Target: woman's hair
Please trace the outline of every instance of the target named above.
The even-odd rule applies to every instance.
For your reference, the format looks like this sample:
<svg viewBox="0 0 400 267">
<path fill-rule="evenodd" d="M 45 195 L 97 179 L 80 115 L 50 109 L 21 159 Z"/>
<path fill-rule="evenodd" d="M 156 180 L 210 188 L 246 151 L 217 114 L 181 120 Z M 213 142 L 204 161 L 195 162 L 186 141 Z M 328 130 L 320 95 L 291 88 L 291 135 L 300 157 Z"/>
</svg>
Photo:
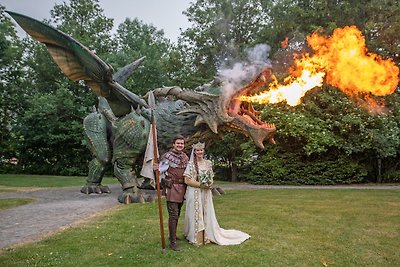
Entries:
<svg viewBox="0 0 400 267">
<path fill-rule="evenodd" d="M 205 145 L 205 143 L 200 141 L 200 140 L 192 146 L 193 148 L 193 153 L 199 148 L 204 149 Z M 193 156 L 193 160 L 197 176 L 199 175 L 199 170 L 197 158 L 194 154 Z"/>
<path fill-rule="evenodd" d="M 199 175 L 199 169 L 198 165 L 197 158 L 195 155 L 193 160 L 196 172 L 197 176 Z"/>
</svg>

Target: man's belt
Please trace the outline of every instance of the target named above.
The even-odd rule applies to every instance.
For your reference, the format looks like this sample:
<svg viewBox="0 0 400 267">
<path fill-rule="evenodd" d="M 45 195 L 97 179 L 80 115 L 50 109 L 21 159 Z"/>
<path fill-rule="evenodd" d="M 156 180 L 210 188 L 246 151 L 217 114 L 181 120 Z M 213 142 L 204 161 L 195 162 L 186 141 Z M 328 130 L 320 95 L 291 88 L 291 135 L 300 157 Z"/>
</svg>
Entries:
<svg viewBox="0 0 400 267">
<path fill-rule="evenodd" d="M 185 182 L 184 183 L 184 178 L 179 178 L 181 179 L 176 178 L 172 178 L 171 176 L 170 180 L 171 178 L 172 183 L 177 184 L 184 184 Z"/>
</svg>

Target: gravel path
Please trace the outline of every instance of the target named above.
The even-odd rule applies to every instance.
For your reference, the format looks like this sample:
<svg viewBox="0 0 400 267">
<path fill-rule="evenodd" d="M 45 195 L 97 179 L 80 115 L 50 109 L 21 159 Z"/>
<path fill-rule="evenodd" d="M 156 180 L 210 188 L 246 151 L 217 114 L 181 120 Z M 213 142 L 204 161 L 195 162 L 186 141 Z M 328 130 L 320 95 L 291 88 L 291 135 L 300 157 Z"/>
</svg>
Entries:
<svg viewBox="0 0 400 267">
<path fill-rule="evenodd" d="M 73 224 L 118 205 L 120 205 L 117 199 L 119 193 L 121 192 L 120 185 L 110 185 L 112 193 L 108 194 L 95 194 L 87 195 L 80 193 L 80 187 L 71 187 L 51 189 L 41 189 L 34 191 L 6 193 L 1 193 L 0 198 L 31 198 L 37 200 L 29 204 L 6 210 L 0 211 L 0 249 L 27 242 L 38 240 L 44 236 L 61 228 L 69 227 Z"/>
<path fill-rule="evenodd" d="M 0 249 L 11 247 L 38 240 L 58 230 L 72 226 L 95 215 L 108 210 L 121 204 L 116 200 L 121 191 L 120 185 L 110 185 L 111 194 L 95 194 L 87 195 L 80 193 L 80 187 L 71 187 L 50 189 L 44 188 L 32 191 L 5 193 L 0 193 L 0 199 L 11 198 L 32 198 L 36 200 L 35 202 L 10 209 L 0 211 Z M 261 185 L 239 184 L 222 184 L 218 186 L 225 190 L 242 189 L 383 189 L 381 190 L 393 189 L 400 190 L 400 185 L 381 185 L 377 186 L 373 185 L 353 186 L 275 186 Z"/>
</svg>

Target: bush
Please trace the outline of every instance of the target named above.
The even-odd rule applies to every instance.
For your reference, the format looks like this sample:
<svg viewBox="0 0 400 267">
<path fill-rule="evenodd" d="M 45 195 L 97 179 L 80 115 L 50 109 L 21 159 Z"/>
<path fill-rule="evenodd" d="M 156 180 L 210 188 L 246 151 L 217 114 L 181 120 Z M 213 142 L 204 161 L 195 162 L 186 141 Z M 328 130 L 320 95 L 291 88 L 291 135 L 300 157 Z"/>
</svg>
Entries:
<svg viewBox="0 0 400 267">
<path fill-rule="evenodd" d="M 336 157 L 321 157 L 316 159 L 310 158 L 305 158 L 293 153 L 280 151 L 276 148 L 270 148 L 265 154 L 260 156 L 253 164 L 249 173 L 244 175 L 242 172 L 242 177 L 247 181 L 254 184 L 296 185 L 322 185 L 345 184 L 357 183 L 365 181 L 368 175 L 368 167 L 364 164 L 357 161 L 345 155 L 340 155 Z"/>
<path fill-rule="evenodd" d="M 383 178 L 383 182 L 388 183 L 400 183 L 400 170 L 390 170 L 385 173 Z"/>
</svg>

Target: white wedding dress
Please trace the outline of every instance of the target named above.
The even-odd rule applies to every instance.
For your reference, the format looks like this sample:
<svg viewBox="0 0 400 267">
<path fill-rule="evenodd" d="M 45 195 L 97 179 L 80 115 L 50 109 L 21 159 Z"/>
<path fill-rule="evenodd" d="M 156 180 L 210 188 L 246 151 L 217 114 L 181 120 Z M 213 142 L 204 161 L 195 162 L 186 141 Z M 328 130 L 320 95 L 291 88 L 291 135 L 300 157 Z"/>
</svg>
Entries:
<svg viewBox="0 0 400 267">
<path fill-rule="evenodd" d="M 203 238 L 205 244 L 212 242 L 221 245 L 236 245 L 242 243 L 251 237 L 248 234 L 238 230 L 226 230 L 220 227 L 215 214 L 211 189 L 203 189 L 187 186 L 186 195 L 186 208 L 184 224 L 184 235 L 189 242 L 196 245 L 202 244 L 203 240 L 199 240 L 199 233 L 204 230 L 204 234 Z M 193 161 L 190 161 L 183 175 L 191 179 L 197 179 L 197 175 Z M 199 170 L 199 174 L 212 170 L 212 163 L 208 160 L 204 160 L 198 163 Z"/>
</svg>

